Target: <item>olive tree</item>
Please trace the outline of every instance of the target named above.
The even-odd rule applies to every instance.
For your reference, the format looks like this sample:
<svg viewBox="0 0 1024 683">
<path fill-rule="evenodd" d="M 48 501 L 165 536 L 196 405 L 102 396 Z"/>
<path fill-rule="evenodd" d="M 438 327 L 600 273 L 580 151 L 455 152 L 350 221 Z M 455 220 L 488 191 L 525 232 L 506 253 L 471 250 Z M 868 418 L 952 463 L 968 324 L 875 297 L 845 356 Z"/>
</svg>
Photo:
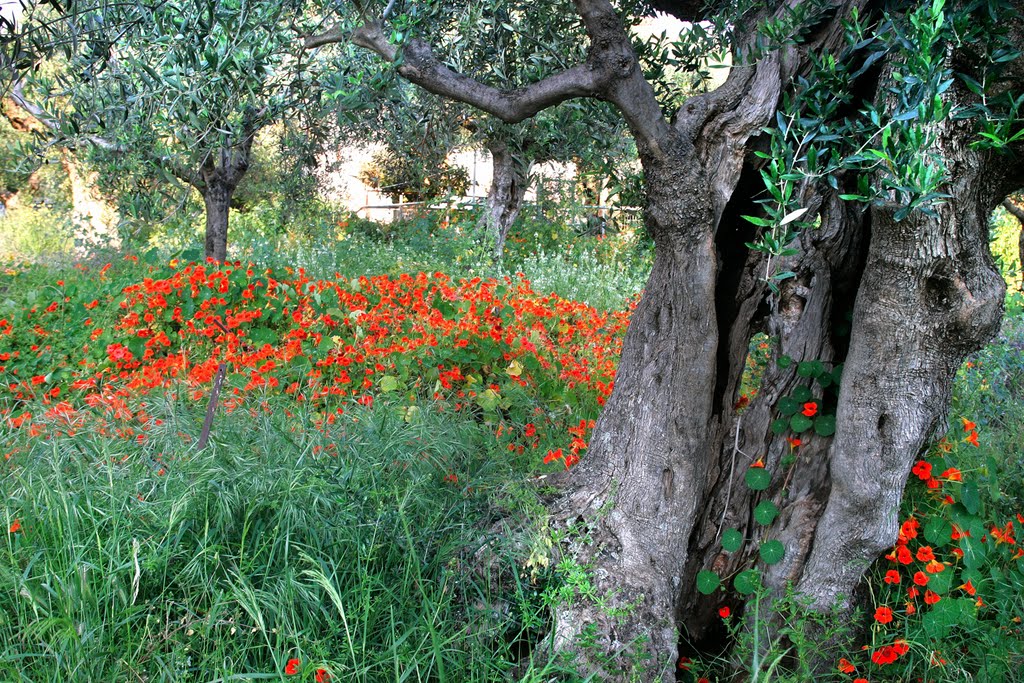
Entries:
<svg viewBox="0 0 1024 683">
<path fill-rule="evenodd" d="M 790 585 L 817 610 L 847 605 L 867 566 L 896 539 L 898 506 L 913 459 L 944 429 L 953 375 L 965 356 L 993 336 L 1001 320 L 1004 287 L 987 248 L 987 221 L 991 210 L 1022 183 L 1019 96 L 1024 63 L 1013 47 L 1024 44 L 1019 3 L 881 3 L 870 0 L 816 0 L 739 4 L 724 21 L 734 65 L 721 88 L 688 99 L 667 117 L 648 82 L 617 7 L 606 0 L 576 0 L 570 5 L 538 3 L 539 10 L 578 20 L 587 37 L 585 57 L 539 79 L 502 85 L 471 78 L 417 33 L 414 1 L 381 8 L 363 4 L 361 21 L 340 23 L 306 40 L 309 48 L 348 40 L 373 52 L 411 82 L 515 124 L 577 97 L 602 99 L 616 106 L 636 141 L 645 177 L 645 224 L 657 247 L 653 271 L 628 329 L 615 385 L 583 460 L 565 476 L 549 508 L 555 521 L 586 532 L 568 536 L 562 551 L 591 571 L 597 600 L 581 600 L 557 609 L 554 644 L 596 669 L 647 659 L 641 679 L 671 681 L 681 629 L 698 642 L 714 628 L 718 581 L 742 576 L 741 589 L 758 584 L 779 595 Z M 751 335 L 764 331 L 776 339 L 760 392 L 742 409 L 739 388 Z M 656 2 L 687 21 L 710 19 L 701 2 Z M 787 458 L 795 431 L 803 441 L 797 458 Z M 770 501 L 778 514 L 753 515 L 763 501 Z M 748 475 L 755 459 L 764 464 L 763 473 Z"/>
<path fill-rule="evenodd" d="M 64 19 L 64 42 L 49 42 L 46 47 L 64 62 L 51 79 L 31 72 L 24 75 L 13 89 L 17 101 L 39 117 L 63 143 L 72 140 L 92 148 L 94 154 L 117 157 L 125 173 L 162 174 L 198 190 L 205 204 L 205 254 L 219 261 L 226 259 L 229 215 L 233 194 L 249 168 L 256 133 L 292 110 L 314 106 L 296 46 L 295 8 L 287 4 L 226 0 L 212 3 L 172 2 L 149 6 L 141 4 L 95 5 L 87 3 L 26 19 L 26 31 Z"/>
</svg>

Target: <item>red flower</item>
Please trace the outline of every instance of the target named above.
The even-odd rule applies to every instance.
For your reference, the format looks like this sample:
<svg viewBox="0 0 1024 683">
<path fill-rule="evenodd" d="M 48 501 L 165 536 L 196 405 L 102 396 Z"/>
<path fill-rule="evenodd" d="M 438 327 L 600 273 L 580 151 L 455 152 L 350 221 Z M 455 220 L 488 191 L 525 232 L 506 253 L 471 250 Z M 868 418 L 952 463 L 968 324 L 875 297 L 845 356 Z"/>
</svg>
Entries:
<svg viewBox="0 0 1024 683">
<path fill-rule="evenodd" d="M 962 481 L 962 477 L 961 472 L 957 468 L 951 467 L 944 471 L 940 476 L 940 478 L 944 478 L 951 481 Z"/>
<path fill-rule="evenodd" d="M 976 447 L 979 447 L 978 434 L 976 430 L 972 430 L 969 434 L 964 440 L 966 442 Z"/>
<path fill-rule="evenodd" d="M 690 665 L 692 661 L 689 657 L 681 656 L 678 662 L 678 668 L 682 670 L 690 670 Z"/>
<path fill-rule="evenodd" d="M 818 411 L 818 404 L 815 402 L 806 402 L 803 406 L 802 414 L 808 417 L 814 416 Z"/>
<path fill-rule="evenodd" d="M 945 568 L 944 564 L 936 560 L 932 560 L 926 564 L 926 571 L 930 574 L 934 574 L 941 573 Z"/>
<path fill-rule="evenodd" d="M 922 460 L 916 463 L 912 469 L 912 473 L 916 475 L 920 480 L 925 481 L 931 477 L 932 466 L 929 462 Z"/>
<path fill-rule="evenodd" d="M 840 658 L 838 665 L 838 670 L 843 673 L 853 673 L 855 670 L 855 666 L 845 658 Z"/>
<path fill-rule="evenodd" d="M 564 457 L 562 449 L 559 448 L 554 450 L 550 450 L 543 460 L 544 464 L 548 464 L 556 460 L 561 459 Z"/>
<path fill-rule="evenodd" d="M 724 606 L 718 609 L 718 613 L 720 617 L 724 619 L 729 617 L 731 615 L 731 611 L 728 606 Z"/>
<path fill-rule="evenodd" d="M 908 549 L 904 546 L 900 546 L 896 552 L 896 559 L 899 563 L 904 564 L 910 564 L 913 560 L 913 556 Z"/>
<path fill-rule="evenodd" d="M 929 581 L 929 577 L 923 571 L 919 571 L 914 574 L 913 582 L 919 586 L 925 586 Z"/>
<path fill-rule="evenodd" d="M 532 423 L 528 423 L 525 427 L 524 432 L 525 437 L 533 437 L 536 433 L 536 426 Z"/>
<path fill-rule="evenodd" d="M 901 579 L 899 572 L 893 569 L 887 571 L 885 576 L 883 580 L 886 583 L 895 585 L 900 583 Z"/>
<path fill-rule="evenodd" d="M 791 448 L 796 448 L 800 446 L 802 442 L 801 439 L 792 437 L 787 437 L 787 441 Z"/>
<path fill-rule="evenodd" d="M 322 668 L 318 668 L 315 673 L 315 683 L 328 683 L 331 679 L 331 677 L 327 670 Z"/>
<path fill-rule="evenodd" d="M 287 661 L 284 671 L 285 674 L 290 676 L 298 673 L 301 662 L 298 658 L 292 658 Z"/>
<path fill-rule="evenodd" d="M 935 559 L 932 548 L 929 546 L 921 546 L 918 550 L 916 554 L 917 559 L 922 562 L 927 562 L 932 561 Z"/>
<path fill-rule="evenodd" d="M 962 589 L 969 595 L 973 597 L 976 593 L 976 589 L 973 586 L 970 580 L 958 587 Z"/>
<path fill-rule="evenodd" d="M 930 590 L 926 590 L 924 595 L 924 599 L 925 603 L 931 605 L 936 603 L 941 600 L 941 596 L 934 592 Z"/>
<path fill-rule="evenodd" d="M 852 683 L 869 683 L 868 679 L 862 678 L 857 678 L 852 681 Z"/>
<path fill-rule="evenodd" d="M 9 533 L 12 534 L 16 533 L 23 527 L 19 519 L 15 519 L 9 526 Z"/>
<path fill-rule="evenodd" d="M 961 419 L 963 426 L 964 432 L 970 432 L 976 430 L 976 423 L 965 418 L 961 417 Z"/>
<path fill-rule="evenodd" d="M 893 622 L 893 616 L 890 608 L 884 606 L 876 608 L 874 618 L 878 623 L 887 624 Z"/>
</svg>

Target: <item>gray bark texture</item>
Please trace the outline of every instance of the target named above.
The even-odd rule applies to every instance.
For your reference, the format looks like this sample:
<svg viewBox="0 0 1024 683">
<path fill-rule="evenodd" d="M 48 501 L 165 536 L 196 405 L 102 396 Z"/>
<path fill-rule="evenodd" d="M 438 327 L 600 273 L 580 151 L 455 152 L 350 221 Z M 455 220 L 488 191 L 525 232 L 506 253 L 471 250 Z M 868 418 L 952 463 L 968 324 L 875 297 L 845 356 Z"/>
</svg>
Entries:
<svg viewBox="0 0 1024 683">
<path fill-rule="evenodd" d="M 497 261 L 501 261 L 509 231 L 520 212 L 529 181 L 529 173 L 532 162 L 515 154 L 504 141 L 492 140 L 486 146 L 492 157 L 492 182 L 487 198 L 487 205 L 481 220 L 487 235 L 493 239 L 493 258 Z"/>
<path fill-rule="evenodd" d="M 225 148 L 209 153 L 203 161 L 198 174 L 190 176 L 188 181 L 203 195 L 206 218 L 205 241 L 205 256 L 221 263 L 227 259 L 228 231 L 231 197 L 248 169 L 251 156 L 251 148 L 258 128 L 254 126 L 247 129 L 242 141 L 234 147 Z"/>
<path fill-rule="evenodd" d="M 866 0 L 836 0 L 798 44 L 786 43 L 749 65 L 734 67 L 722 88 L 688 100 L 669 123 L 663 114 L 613 6 L 605 0 L 574 0 L 591 42 L 587 62 L 517 90 L 503 91 L 471 80 L 438 61 L 422 40 L 407 43 L 398 72 L 410 81 L 514 122 L 571 97 L 600 96 L 619 108 L 636 141 L 646 179 L 646 226 L 657 247 L 652 274 L 627 332 L 613 393 L 597 423 L 587 455 L 574 469 L 554 479 L 558 492 L 549 502 L 553 526 L 567 532 L 561 552 L 589 570 L 597 600 L 580 598 L 555 610 L 554 645 L 599 680 L 675 681 L 681 634 L 697 649 L 724 637 L 716 611 L 723 602 L 741 613 L 745 601 L 732 592 L 704 596 L 694 588 L 697 572 L 710 568 L 727 580 L 743 569 L 757 568 L 770 595 L 779 596 L 792 586 L 818 610 L 847 607 L 866 567 L 896 539 L 898 505 L 912 462 L 945 427 L 952 377 L 963 359 L 993 336 L 1001 319 L 1004 288 L 987 248 L 987 220 L 995 206 L 1024 183 L 1021 156 L 970 147 L 973 133 L 969 119 L 936 123 L 934 153 L 948 171 L 947 199 L 935 206 L 935 216 L 917 212 L 898 222 L 891 196 L 868 208 L 838 199 L 849 190 L 803 186 L 799 198 L 821 227 L 803 232 L 777 267 L 796 273 L 772 295 L 764 279 L 767 263 L 742 245 L 758 235 L 740 216 L 756 214 L 764 191 L 758 149 L 796 75 L 807 71 L 809 55 L 833 51 L 843 43 L 843 18 L 878 10 Z M 814 390 L 837 416 L 834 436 L 805 434 L 796 458 L 782 467 L 791 445 L 771 428 L 780 400 L 802 386 Z M 752 333 L 765 332 L 777 339 L 758 394 L 740 411 L 737 400 Z M 736 50 L 751 47 L 759 20 L 788 16 L 791 7 L 754 6 L 738 32 Z M 357 29 L 352 40 L 392 62 L 399 56 L 376 21 Z M 801 360 L 845 370 L 825 396 L 796 370 Z M 885 69 L 866 70 L 856 85 L 861 97 L 886 103 Z M 773 480 L 766 491 L 751 491 L 743 477 L 754 459 L 762 459 Z M 759 562 L 758 546 L 768 538 L 782 541 L 786 556 L 770 568 Z M 768 527 L 754 524 L 753 509 L 763 500 L 773 500 L 781 512 Z M 741 530 L 746 543 L 733 554 L 721 549 L 722 528 Z M 661 1 L 657 4 L 692 20 L 697 3 Z M 337 29 L 306 42 L 309 48 L 344 39 Z M 1014 63 L 1006 87 L 1024 87 L 1021 65 Z M 955 85 L 945 96 L 970 105 L 972 95 Z M 783 353 L 794 361 L 784 368 L 776 361 Z M 760 616 L 770 629 L 774 617 L 768 611 Z"/>
</svg>

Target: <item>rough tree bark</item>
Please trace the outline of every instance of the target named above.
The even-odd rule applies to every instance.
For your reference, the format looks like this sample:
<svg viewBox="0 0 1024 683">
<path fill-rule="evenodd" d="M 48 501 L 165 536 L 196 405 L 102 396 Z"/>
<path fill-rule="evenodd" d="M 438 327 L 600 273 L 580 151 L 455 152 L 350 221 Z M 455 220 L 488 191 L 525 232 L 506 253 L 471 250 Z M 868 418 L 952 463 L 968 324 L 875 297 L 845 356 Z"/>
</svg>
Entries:
<svg viewBox="0 0 1024 683">
<path fill-rule="evenodd" d="M 199 173 L 186 176 L 188 182 L 199 191 L 204 200 L 205 210 L 205 256 L 219 262 L 227 260 L 228 230 L 231 200 L 234 192 L 249 167 L 252 145 L 258 128 L 254 126 L 246 126 L 242 139 L 236 146 L 222 148 L 207 155 L 199 169 Z"/>
<path fill-rule="evenodd" d="M 493 240 L 493 258 L 497 261 L 501 260 L 509 231 L 520 212 L 529 181 L 529 173 L 533 161 L 516 154 L 505 142 L 498 140 L 489 140 L 486 146 L 492 157 L 492 165 L 493 173 L 491 187 L 488 193 L 486 210 L 481 219 L 481 223 L 485 228 L 487 233 Z"/>
<path fill-rule="evenodd" d="M 563 478 L 550 507 L 555 523 L 576 528 L 563 550 L 591 571 L 597 601 L 581 600 L 556 610 L 555 648 L 575 652 L 582 667 L 617 680 L 673 681 L 680 630 L 699 646 L 722 636 L 715 614 L 723 596 L 705 597 L 694 589 L 697 571 L 710 567 L 725 578 L 757 564 L 758 546 L 764 539 L 780 539 L 786 551 L 782 562 L 762 569 L 762 581 L 775 596 L 793 585 L 819 609 L 846 604 L 867 565 L 895 540 L 897 509 L 912 461 L 944 425 L 953 374 L 965 356 L 993 336 L 1001 316 L 1002 288 L 986 246 L 988 212 L 1023 180 L 1019 159 L 969 147 L 970 121 L 946 121 L 936 128 L 936 150 L 949 172 L 948 199 L 932 218 L 922 213 L 896 222 L 891 202 L 866 209 L 839 199 L 840 190 L 805 187 L 800 200 L 821 226 L 800 236 L 796 254 L 784 258 L 780 268 L 797 274 L 770 296 L 760 255 L 742 247 L 757 236 L 740 217 L 755 213 L 763 188 L 756 149 L 794 75 L 806 69 L 808 54 L 833 51 L 843 43 L 843 22 L 856 7 L 862 17 L 878 9 L 867 0 L 838 0 L 821 10 L 799 44 L 788 43 L 748 66 L 734 68 L 721 89 L 687 100 L 670 125 L 663 116 L 613 7 L 604 0 L 574 0 L 591 42 L 587 62 L 515 91 L 496 90 L 450 70 L 416 37 L 404 46 L 398 74 L 433 92 L 458 99 L 514 123 L 572 97 L 601 97 L 619 107 L 636 141 L 647 183 L 646 223 L 657 248 L 652 274 L 626 335 L 614 391 L 596 425 L 587 456 Z M 802 385 L 836 416 L 835 436 L 809 436 L 785 471 L 780 466 L 791 445 L 771 428 L 779 401 Z M 760 391 L 741 412 L 737 398 L 752 333 L 766 332 L 778 339 Z M 392 62 L 399 56 L 377 20 L 358 28 L 350 39 Z M 817 361 L 829 370 L 845 363 L 839 383 L 826 391 L 798 373 L 800 361 Z M 753 459 L 761 458 L 773 476 L 769 489 L 754 493 L 742 481 Z M 887 87 L 881 66 L 864 74 L 860 96 L 884 101 Z M 775 501 L 782 512 L 767 528 L 754 525 L 753 508 L 767 498 Z M 747 542 L 735 553 L 721 551 L 721 530 L 739 528 Z M 306 40 L 310 48 L 348 38 L 339 28 Z M 742 23 L 752 31 L 774 8 L 760 4 Z M 698 3 L 661 1 L 691 20 Z M 756 37 L 739 32 L 737 47 L 747 47 Z M 968 101 L 971 94 L 952 88 L 946 95 Z M 775 361 L 784 353 L 795 361 L 784 367 Z M 743 601 L 728 593 L 725 599 L 739 609 Z"/>
</svg>

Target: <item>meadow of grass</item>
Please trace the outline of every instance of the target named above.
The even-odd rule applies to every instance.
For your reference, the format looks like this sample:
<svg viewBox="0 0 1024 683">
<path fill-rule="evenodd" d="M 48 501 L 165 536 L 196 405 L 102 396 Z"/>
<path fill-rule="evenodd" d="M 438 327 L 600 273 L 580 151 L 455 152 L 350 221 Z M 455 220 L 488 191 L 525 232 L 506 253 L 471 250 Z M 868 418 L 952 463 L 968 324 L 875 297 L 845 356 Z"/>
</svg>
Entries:
<svg viewBox="0 0 1024 683">
<path fill-rule="evenodd" d="M 316 238 L 248 232 L 238 238 L 239 266 L 189 264 L 192 253 L 109 254 L 81 265 L 21 257 L 0 264 L 0 467 L 0 681 L 573 681 L 571 663 L 545 658 L 551 606 L 574 595 L 586 568 L 549 565 L 551 543 L 534 481 L 585 453 L 587 434 L 609 388 L 625 319 L 649 267 L 646 252 L 625 234 L 600 240 L 525 224 L 503 265 L 492 264 L 469 227 L 426 218 L 388 227 L 332 216 Z M 1023 525 L 1024 405 L 1024 317 L 1017 294 L 999 339 L 970 359 L 958 375 L 949 434 L 914 468 L 902 516 L 901 542 L 873 569 L 865 618 L 846 635 L 853 646 L 833 672 L 836 681 L 1014 681 L 1021 670 L 1024 569 L 1013 531 Z M 751 659 L 774 663 L 771 680 L 809 680 L 791 656 L 815 644 L 801 639 L 811 617 L 790 601 L 788 639 Z M 695 661 L 679 671 L 683 680 L 713 679 L 750 653 L 750 623 L 729 625 L 741 646 L 730 662 Z M 197 444 L 220 367 L 225 378 L 207 447 Z M 909 594 L 919 571 L 927 574 L 942 602 L 925 604 L 925 586 Z M 950 534 L 973 530 L 968 558 L 958 557 Z M 924 544 L 948 569 L 933 574 L 916 554 Z M 899 547 L 915 550 L 911 563 L 899 562 Z"/>
</svg>

